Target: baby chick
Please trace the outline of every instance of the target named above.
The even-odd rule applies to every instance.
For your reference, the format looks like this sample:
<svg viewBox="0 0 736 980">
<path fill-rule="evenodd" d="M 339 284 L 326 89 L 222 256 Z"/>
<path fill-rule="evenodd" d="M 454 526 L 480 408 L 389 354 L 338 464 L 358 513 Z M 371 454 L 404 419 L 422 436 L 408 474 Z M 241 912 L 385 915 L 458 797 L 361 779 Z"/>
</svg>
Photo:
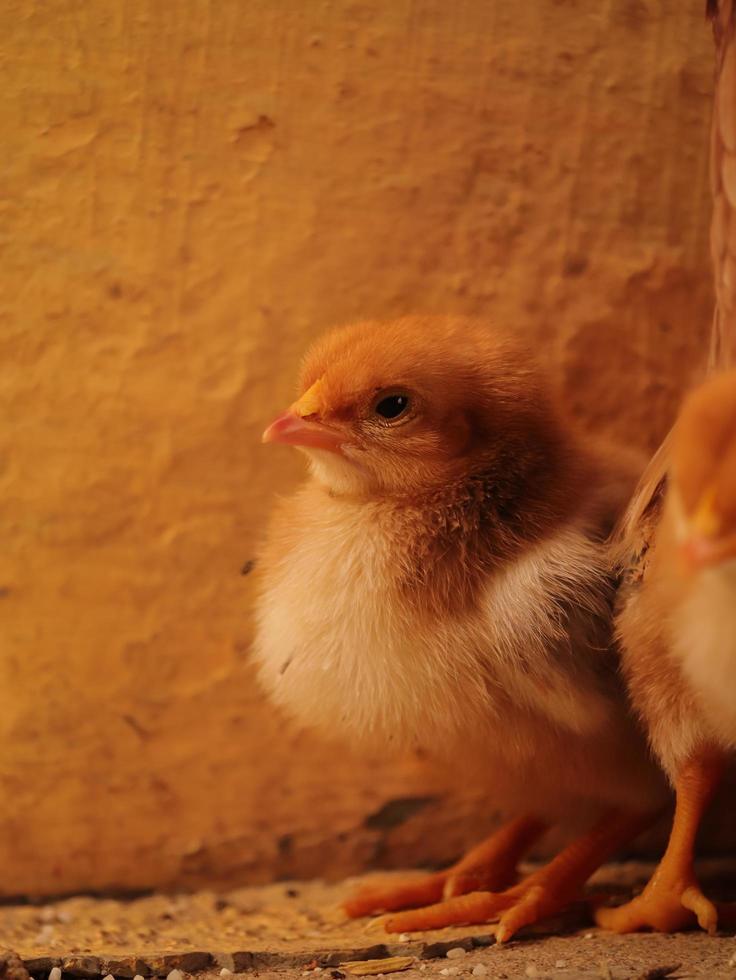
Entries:
<svg viewBox="0 0 736 980">
<path fill-rule="evenodd" d="M 304 722 L 391 748 L 420 746 L 492 788 L 494 801 L 521 815 L 448 873 L 391 890 L 362 892 L 347 904 L 349 915 L 448 900 L 387 919 L 388 930 L 401 931 L 498 918 L 500 940 L 573 899 L 593 869 L 644 824 L 642 815 L 661 804 L 663 789 L 625 705 L 610 642 L 613 583 L 603 539 L 631 493 L 635 475 L 629 459 L 599 450 L 577 434 L 556 404 L 548 382 L 527 351 L 488 326 L 458 318 L 416 318 L 337 329 L 316 344 L 305 359 L 297 401 L 266 429 L 263 440 L 297 447 L 307 454 L 311 478 L 295 495 L 277 505 L 260 564 L 263 574 L 255 649 L 262 681 L 275 700 Z M 616 809 L 542 871 L 507 891 L 497 892 L 514 880 L 515 862 L 554 818 L 581 809 Z"/>
<path fill-rule="evenodd" d="M 659 499 L 661 514 L 640 582 L 627 585 L 618 622 L 623 648 L 623 667 L 633 699 L 647 727 L 653 749 L 676 788 L 677 804 L 669 844 L 661 863 L 642 895 L 618 909 L 600 909 L 597 917 L 600 925 L 622 933 L 646 927 L 669 931 L 697 922 L 711 933 L 716 927 L 720 910 L 702 894 L 693 870 L 693 849 L 699 822 L 718 784 L 726 754 L 736 749 L 736 371 L 715 376 L 688 397 L 671 436 L 669 484 Z M 721 910 L 731 920 L 734 912 Z"/>
</svg>

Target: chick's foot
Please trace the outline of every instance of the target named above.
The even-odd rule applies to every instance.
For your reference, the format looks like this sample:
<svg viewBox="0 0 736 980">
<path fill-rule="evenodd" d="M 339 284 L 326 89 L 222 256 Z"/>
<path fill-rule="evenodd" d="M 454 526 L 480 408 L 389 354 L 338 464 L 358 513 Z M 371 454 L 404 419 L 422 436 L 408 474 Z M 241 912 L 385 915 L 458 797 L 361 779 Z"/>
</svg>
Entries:
<svg viewBox="0 0 736 980">
<path fill-rule="evenodd" d="M 649 928 L 663 932 L 673 932 L 694 926 L 697 921 L 701 928 L 712 934 L 716 931 L 718 920 L 718 908 L 702 892 L 694 879 L 687 881 L 667 880 L 654 876 L 640 896 L 620 907 L 598 909 L 595 916 L 597 924 L 603 928 L 622 934 Z"/>
<path fill-rule="evenodd" d="M 524 816 L 504 824 L 500 829 L 474 848 L 446 872 L 442 898 L 446 899 L 478 891 L 498 891 L 514 883 L 517 879 L 517 864 L 533 844 L 547 829 L 547 824 L 532 816 Z"/>
<path fill-rule="evenodd" d="M 464 924 L 477 924 L 497 921 L 496 936 L 498 942 L 506 942 L 521 928 L 558 914 L 579 896 L 588 876 L 620 845 L 638 834 L 651 819 L 612 812 L 594 827 L 591 831 L 568 846 L 551 862 L 519 883 L 501 892 L 477 892 L 449 899 L 426 908 L 395 914 L 386 919 L 386 929 L 390 932 L 410 932 Z"/>
<path fill-rule="evenodd" d="M 596 914 L 596 922 L 602 927 L 618 933 L 626 933 L 648 928 L 664 932 L 677 931 L 697 924 L 711 935 L 716 931 L 720 911 L 726 920 L 734 914 L 725 906 L 719 908 L 702 893 L 693 869 L 693 852 L 696 835 L 701 819 L 721 778 L 723 763 L 719 755 L 708 750 L 695 756 L 682 766 L 676 781 L 676 807 L 668 845 L 660 863 L 641 895 L 619 908 L 600 908 Z"/>
<path fill-rule="evenodd" d="M 384 886 L 369 885 L 360 889 L 344 903 L 343 907 L 348 916 L 353 917 L 431 905 L 443 899 L 478 891 L 497 891 L 513 883 L 517 877 L 516 867 L 519 860 L 546 828 L 544 823 L 532 816 L 524 816 L 508 822 L 449 869 L 432 875 L 400 881 Z"/>
<path fill-rule="evenodd" d="M 497 922 L 496 935 L 498 943 L 509 939 L 522 927 L 558 914 L 576 897 L 578 889 L 556 880 L 556 875 L 541 874 L 549 869 L 545 868 L 539 873 L 532 875 L 523 882 L 501 892 L 476 892 L 448 899 L 440 903 L 425 908 L 399 913 L 388 918 L 386 922 L 387 932 L 410 932 L 444 928 L 455 925 L 467 925 Z"/>
</svg>

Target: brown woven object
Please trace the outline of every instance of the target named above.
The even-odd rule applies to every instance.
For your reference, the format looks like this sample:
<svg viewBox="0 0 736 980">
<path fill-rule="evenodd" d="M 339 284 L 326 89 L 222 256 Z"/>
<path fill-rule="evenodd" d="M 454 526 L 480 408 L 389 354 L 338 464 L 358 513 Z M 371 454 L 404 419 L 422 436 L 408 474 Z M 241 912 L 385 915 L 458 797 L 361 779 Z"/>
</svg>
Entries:
<svg viewBox="0 0 736 980">
<path fill-rule="evenodd" d="M 714 104 L 711 128 L 710 174 L 713 203 L 710 240 L 715 282 L 716 301 L 706 369 L 707 374 L 736 364 L 736 22 L 736 0 L 707 0 L 707 15 L 712 22 L 715 44 Z M 647 551 L 657 524 L 666 485 L 669 451 L 669 434 L 650 461 L 618 531 L 621 565 L 627 580 L 636 582 L 645 574 Z"/>
<path fill-rule="evenodd" d="M 711 226 L 711 251 L 715 279 L 716 301 L 709 364 L 711 370 L 733 365 L 736 352 L 736 52 L 734 14 L 734 0 L 721 0 L 708 3 L 708 12 L 712 20 L 716 47 L 716 59 L 713 113 L 711 131 L 711 163 L 710 172 L 713 207 Z"/>
</svg>

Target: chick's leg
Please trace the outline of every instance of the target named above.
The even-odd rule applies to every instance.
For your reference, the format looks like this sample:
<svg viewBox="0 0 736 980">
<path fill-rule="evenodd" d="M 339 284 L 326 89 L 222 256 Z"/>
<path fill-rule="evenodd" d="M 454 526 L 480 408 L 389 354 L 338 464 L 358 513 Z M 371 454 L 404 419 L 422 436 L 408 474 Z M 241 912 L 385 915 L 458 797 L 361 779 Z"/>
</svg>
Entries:
<svg viewBox="0 0 736 980">
<path fill-rule="evenodd" d="M 504 888 L 515 880 L 517 863 L 533 843 L 546 829 L 546 825 L 535 817 L 525 816 L 510 821 L 472 850 L 454 865 L 442 872 L 382 887 L 368 886 L 360 890 L 345 902 L 344 909 L 351 918 L 374 913 L 416 907 L 438 902 L 444 897 L 455 896 L 481 889 L 491 890 Z"/>
<path fill-rule="evenodd" d="M 711 933 L 715 931 L 719 912 L 715 905 L 703 895 L 695 877 L 693 866 L 693 850 L 699 824 L 721 778 L 723 763 L 719 755 L 704 753 L 693 758 L 680 770 L 676 782 L 676 807 L 669 842 L 663 858 L 641 895 L 621 907 L 610 909 L 598 909 L 596 920 L 600 926 L 622 934 L 649 927 L 659 931 L 674 931 L 694 923 L 695 917 L 701 927 Z"/>
<path fill-rule="evenodd" d="M 596 824 L 591 831 L 574 841 L 549 863 L 516 885 L 501 892 L 480 891 L 447 900 L 427 908 L 391 916 L 386 923 L 387 932 L 395 932 L 434 929 L 454 925 L 499 921 L 495 936 L 498 942 L 507 941 L 520 928 L 556 914 L 578 897 L 589 875 L 621 845 L 635 836 L 652 820 L 652 815 L 645 817 L 612 812 Z"/>
<path fill-rule="evenodd" d="M 547 825 L 536 817 L 526 816 L 509 822 L 473 849 L 458 862 L 446 871 L 442 897 L 448 898 L 482 890 L 491 891 L 501 889 L 513 883 L 517 878 L 517 864 L 533 844 L 547 829 Z"/>
</svg>

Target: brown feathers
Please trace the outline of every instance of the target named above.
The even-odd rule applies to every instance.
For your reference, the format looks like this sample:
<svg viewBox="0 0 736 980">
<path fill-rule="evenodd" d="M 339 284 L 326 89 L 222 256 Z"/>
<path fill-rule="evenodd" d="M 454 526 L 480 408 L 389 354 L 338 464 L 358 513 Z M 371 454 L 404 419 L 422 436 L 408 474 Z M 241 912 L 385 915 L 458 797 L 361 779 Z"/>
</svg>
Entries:
<svg viewBox="0 0 736 980">
<path fill-rule="evenodd" d="M 306 357 L 296 403 L 267 430 L 268 441 L 287 441 L 306 452 L 312 474 L 307 484 L 276 510 L 265 547 L 256 653 L 263 681 L 276 700 L 306 722 L 329 718 L 333 729 L 395 745 L 421 745 L 444 757 L 459 755 L 474 771 L 493 772 L 499 796 L 548 797 L 552 785 L 588 799 L 628 799 L 643 807 L 660 792 L 623 703 L 609 644 L 613 581 L 603 540 L 632 490 L 632 461 L 582 440 L 559 410 L 547 380 L 528 353 L 490 326 L 465 319 L 416 317 L 387 323 L 363 323 L 328 334 Z"/>
</svg>

